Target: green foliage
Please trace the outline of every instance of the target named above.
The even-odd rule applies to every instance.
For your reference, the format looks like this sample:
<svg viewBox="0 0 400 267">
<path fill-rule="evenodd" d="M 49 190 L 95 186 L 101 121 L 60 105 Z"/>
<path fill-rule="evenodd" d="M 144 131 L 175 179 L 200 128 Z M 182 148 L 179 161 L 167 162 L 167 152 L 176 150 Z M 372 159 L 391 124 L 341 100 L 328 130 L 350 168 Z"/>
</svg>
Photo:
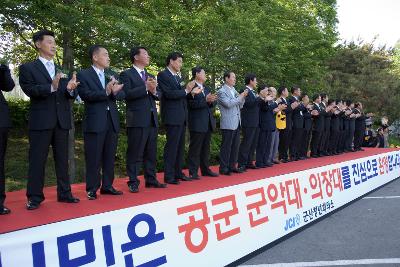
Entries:
<svg viewBox="0 0 400 267">
<path fill-rule="evenodd" d="M 185 56 L 184 74 L 189 74 L 189 69 L 195 65 L 201 65 L 207 69 L 212 87 L 218 86 L 222 73 L 226 69 L 231 69 L 238 74 L 238 87 L 242 85 L 243 76 L 248 72 L 256 72 L 260 81 L 276 86 L 282 83 L 294 84 L 313 89 L 321 85 L 321 80 L 325 71 L 324 62 L 334 52 L 333 45 L 336 41 L 336 1 L 270 0 L 230 1 L 181 1 L 147 0 L 140 1 L 72 0 L 3 0 L 0 4 L 0 32 L 9 38 L 5 42 L 7 54 L 13 63 L 19 64 L 35 57 L 31 36 L 33 32 L 45 27 L 55 31 L 57 41 L 60 46 L 56 61 L 72 70 L 90 65 L 86 50 L 92 43 L 102 43 L 109 49 L 113 66 L 122 69 L 129 65 L 129 49 L 134 45 L 147 45 L 152 57 L 153 69 L 161 69 L 165 64 L 165 58 L 168 53 L 174 50 L 182 51 Z"/>
<path fill-rule="evenodd" d="M 393 51 L 385 48 L 374 48 L 373 44 L 361 44 L 350 43 L 344 45 L 338 46 L 336 55 L 328 62 L 329 72 L 326 80 L 327 84 L 327 88 L 334 97 L 346 98 L 362 102 L 367 111 L 375 113 L 379 117 L 385 115 L 389 117 L 391 122 L 400 117 L 400 107 L 398 104 L 400 100 L 400 75 L 396 74 L 396 66 L 393 62 Z"/>
</svg>

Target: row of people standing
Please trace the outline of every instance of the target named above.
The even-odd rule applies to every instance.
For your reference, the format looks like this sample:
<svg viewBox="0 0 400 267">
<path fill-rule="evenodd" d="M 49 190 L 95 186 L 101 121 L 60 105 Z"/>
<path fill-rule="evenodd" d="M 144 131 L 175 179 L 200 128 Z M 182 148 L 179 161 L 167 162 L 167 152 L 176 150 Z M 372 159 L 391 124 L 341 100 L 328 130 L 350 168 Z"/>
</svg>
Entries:
<svg viewBox="0 0 400 267">
<path fill-rule="evenodd" d="M 45 199 L 43 192 L 45 165 L 50 145 L 52 146 L 57 176 L 57 198 L 59 202 L 78 203 L 79 199 L 72 195 L 68 173 L 68 133 L 72 123 L 70 113 L 71 105 L 70 101 L 79 95 L 86 105 L 83 123 L 86 172 L 86 191 L 88 200 L 97 200 L 97 194 L 121 195 L 122 191 L 113 188 L 115 155 L 120 127 L 116 101 L 126 101 L 126 121 L 128 142 L 126 167 L 129 178 L 127 183 L 130 192 L 135 193 L 139 191 L 139 181 L 137 177 L 142 166 L 144 170 L 145 187 L 166 188 L 167 184 L 178 185 L 182 181 L 200 180 L 199 169 L 202 176 L 219 176 L 209 168 L 209 157 L 211 134 L 215 129 L 214 107 L 218 105 L 221 115 L 222 144 L 220 151 L 220 174 L 228 175 L 232 172 L 242 172 L 249 168 L 267 167 L 278 162 L 273 158 L 279 145 L 280 159 L 284 162 L 288 160 L 284 153 L 290 145 L 291 159 L 302 158 L 296 143 L 289 143 L 292 127 L 291 118 L 296 129 L 307 129 L 306 119 L 300 128 L 297 124 L 296 113 L 301 107 L 301 117 L 308 113 L 316 117 L 322 117 L 316 107 L 310 110 L 304 96 L 300 102 L 300 92 L 292 94 L 295 100 L 287 99 L 287 89 L 283 87 L 278 90 L 280 97 L 275 99 L 273 88 L 265 88 L 258 94 L 255 90 L 257 83 L 254 73 L 245 77 L 246 88 L 239 93 L 235 90 L 236 78 L 234 72 L 225 72 L 223 85 L 215 95 L 204 84 L 206 77 L 204 69 L 198 66 L 192 69 L 193 80 L 185 85 L 178 74 L 183 64 L 183 55 L 177 52 L 171 53 L 166 60 L 166 68 L 158 74 L 157 79 L 148 73 L 145 68 L 150 64 L 150 57 L 145 47 L 134 47 L 129 55 L 133 66 L 122 72 L 118 80 L 113 76 L 108 77 L 104 70 L 111 66 L 107 49 L 100 45 L 94 45 L 88 50 L 92 66 L 69 78 L 64 76 L 53 61 L 56 51 L 56 44 L 53 31 L 42 30 L 33 35 L 33 41 L 39 53 L 39 59 L 19 66 L 19 79 L 22 90 L 30 97 L 29 127 L 29 165 L 27 191 L 27 210 L 36 210 Z M 161 101 L 161 118 L 166 130 L 167 141 L 164 150 L 164 183 L 159 182 L 156 176 L 156 160 L 158 129 L 158 118 L 156 101 Z M 182 172 L 186 126 L 191 131 L 188 157 L 189 177 Z M 10 211 L 4 205 L 4 152 L 2 165 L 0 214 L 6 214 Z M 287 118 L 285 129 L 276 130 L 275 117 L 281 115 Z M 6 149 L 7 136 L 2 136 L 2 151 Z M 2 129 L 10 127 L 8 113 L 2 113 L 8 122 Z M 1 90 L 11 90 L 14 85 L 1 86 Z M 306 142 L 302 142 L 302 151 L 307 149 Z M 251 162 L 256 151 L 256 165 Z M 302 137 L 309 136 L 306 132 L 302 133 Z M 313 128 L 319 131 L 320 125 Z M 243 136 L 240 143 L 240 130 Z M 316 98 L 314 105 L 319 105 Z M 317 138 L 313 131 L 313 138 Z"/>
</svg>

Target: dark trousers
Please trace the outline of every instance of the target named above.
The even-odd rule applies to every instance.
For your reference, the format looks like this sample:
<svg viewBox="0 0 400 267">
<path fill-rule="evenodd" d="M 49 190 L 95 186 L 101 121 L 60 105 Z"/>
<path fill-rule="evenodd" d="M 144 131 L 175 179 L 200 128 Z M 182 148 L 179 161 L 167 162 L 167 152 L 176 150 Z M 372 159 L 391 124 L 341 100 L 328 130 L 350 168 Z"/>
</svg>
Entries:
<svg viewBox="0 0 400 267">
<path fill-rule="evenodd" d="M 322 134 L 322 132 L 313 130 L 312 132 L 311 147 L 311 156 L 315 156 L 319 154 L 319 149 L 320 141 Z"/>
<path fill-rule="evenodd" d="M 330 135 L 329 140 L 328 152 L 331 153 L 336 153 L 337 151 L 338 144 L 340 133 L 339 131 L 331 131 Z"/>
<path fill-rule="evenodd" d="M 292 131 L 291 137 L 293 137 L 289 140 L 290 144 L 290 155 L 291 159 L 298 159 L 301 155 L 300 151 L 301 151 L 304 128 L 293 128 Z"/>
<path fill-rule="evenodd" d="M 301 142 L 301 150 L 300 155 L 303 157 L 307 157 L 307 153 L 309 148 L 311 136 L 311 130 L 309 130 L 303 129 L 303 132 L 302 137 L 303 135 Z"/>
<path fill-rule="evenodd" d="M 181 125 L 177 126 L 173 125 L 166 125 L 166 136 L 167 140 L 164 149 L 164 182 L 173 181 L 178 178 L 182 178 L 183 176 L 182 170 L 183 164 L 184 151 L 185 139 L 185 125 Z"/>
<path fill-rule="evenodd" d="M 27 198 L 34 202 L 41 203 L 45 198 L 43 192 L 45 172 L 45 168 L 50 145 L 52 146 L 57 182 L 57 194 L 59 198 L 69 197 L 71 193 L 71 189 L 68 172 L 68 130 L 62 129 L 57 124 L 53 129 L 45 130 L 29 130 L 29 164 L 27 188 L 27 192 L 26 194 Z"/>
<path fill-rule="evenodd" d="M 270 130 L 265 130 L 261 129 L 259 135 L 257 148 L 256 153 L 256 166 L 261 167 L 261 166 L 265 166 L 267 163 L 271 163 L 272 162 L 268 162 L 269 155 L 271 150 L 271 145 L 272 131 Z"/>
<path fill-rule="evenodd" d="M 141 168 L 143 164 L 145 182 L 156 183 L 156 166 L 157 144 L 157 134 L 158 132 L 156 127 L 128 127 L 127 132 L 128 142 L 126 166 L 129 179 L 128 184 L 132 184 L 139 183 L 138 177 Z"/>
<path fill-rule="evenodd" d="M 279 130 L 279 149 L 278 147 L 279 155 L 279 159 L 283 159 L 287 160 L 288 158 L 288 152 L 289 144 L 291 136 L 291 129 L 282 129 L 284 130 Z"/>
<path fill-rule="evenodd" d="M 352 145 L 354 136 L 354 129 L 349 128 L 349 129 L 346 130 L 344 140 L 344 149 L 346 150 L 350 150 L 352 149 Z"/>
<path fill-rule="evenodd" d="M 222 134 L 222 141 L 220 153 L 220 170 L 226 171 L 236 167 L 235 166 L 235 165 L 237 161 L 238 153 L 240 138 L 240 128 L 239 128 L 235 130 L 229 130 L 223 129 L 221 130 Z"/>
<path fill-rule="evenodd" d="M 255 154 L 257 149 L 259 136 L 260 134 L 260 128 L 257 127 L 256 130 L 256 132 L 253 139 L 249 154 L 247 164 L 248 166 L 253 164 L 253 162 L 255 159 Z"/>
<path fill-rule="evenodd" d="M 244 166 L 248 165 L 249 161 L 252 157 L 254 153 L 254 144 L 253 144 L 256 139 L 257 131 L 258 128 L 254 127 L 243 127 L 242 130 L 242 136 L 243 134 L 242 140 L 240 144 L 238 158 L 238 165 L 240 166 Z"/>
<path fill-rule="evenodd" d="M 354 149 L 360 149 L 362 145 L 363 141 L 364 135 L 365 130 L 363 129 L 356 129 L 355 133 L 354 134 Z"/>
<path fill-rule="evenodd" d="M 84 144 L 86 168 L 86 191 L 96 192 L 100 188 L 107 190 L 111 188 L 114 180 L 114 171 L 115 155 L 117 147 L 118 135 L 113 126 L 110 114 L 108 111 L 107 122 L 107 127 L 105 131 L 97 133 L 93 132 L 88 132 L 84 133 Z M 101 177 L 100 171 L 102 171 L 102 175 Z"/>
<path fill-rule="evenodd" d="M 319 153 L 326 153 L 328 152 L 329 144 L 330 134 L 330 130 L 324 130 L 324 131 L 321 138 L 319 151 L 321 152 Z"/>
<path fill-rule="evenodd" d="M 200 167 L 202 173 L 208 173 L 209 171 L 210 144 L 211 138 L 211 130 L 204 133 L 190 131 L 190 141 L 188 155 L 188 166 L 190 175 L 197 174 Z"/>
<path fill-rule="evenodd" d="M 338 145 L 337 152 L 342 153 L 344 151 L 345 141 L 345 132 L 344 130 L 340 130 L 339 132 Z"/>
<path fill-rule="evenodd" d="M 5 192 L 5 168 L 4 166 L 5 156 L 7 145 L 8 132 L 8 128 L 0 128 L 0 208 L 2 208 L 6 197 Z"/>
</svg>

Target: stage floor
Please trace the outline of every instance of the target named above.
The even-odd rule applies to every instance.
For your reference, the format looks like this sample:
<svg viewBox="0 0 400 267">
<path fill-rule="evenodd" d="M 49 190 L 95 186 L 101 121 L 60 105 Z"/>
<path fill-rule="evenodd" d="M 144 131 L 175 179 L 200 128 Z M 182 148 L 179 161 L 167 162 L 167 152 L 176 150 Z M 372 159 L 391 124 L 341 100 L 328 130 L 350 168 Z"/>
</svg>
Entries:
<svg viewBox="0 0 400 267">
<path fill-rule="evenodd" d="M 26 199 L 24 190 L 7 193 L 7 197 L 5 205 L 12 210 L 11 214 L 4 216 L 0 216 L 0 234 L 27 228 L 71 219 L 135 206 L 144 204 L 178 197 L 215 189 L 261 179 L 295 172 L 369 156 L 381 153 L 398 150 L 396 149 L 369 148 L 363 151 L 327 157 L 315 158 L 283 164 L 275 165 L 269 168 L 253 170 L 249 170 L 245 173 L 228 176 L 210 177 L 202 177 L 201 180 L 187 182 L 183 182 L 179 185 L 168 185 L 168 188 L 164 189 L 145 188 L 143 178 L 141 177 L 140 193 L 129 193 L 126 183 L 127 179 L 125 178 L 116 179 L 113 186 L 125 193 L 121 196 L 98 195 L 98 199 L 93 202 L 86 199 L 85 184 L 76 184 L 72 185 L 73 194 L 81 199 L 81 203 L 75 204 L 58 203 L 56 197 L 56 187 L 47 187 L 44 191 L 46 199 L 38 210 L 28 211 L 25 207 Z M 163 182 L 163 174 L 158 172 L 158 180 Z M 218 165 L 211 169 L 218 172 Z"/>
</svg>

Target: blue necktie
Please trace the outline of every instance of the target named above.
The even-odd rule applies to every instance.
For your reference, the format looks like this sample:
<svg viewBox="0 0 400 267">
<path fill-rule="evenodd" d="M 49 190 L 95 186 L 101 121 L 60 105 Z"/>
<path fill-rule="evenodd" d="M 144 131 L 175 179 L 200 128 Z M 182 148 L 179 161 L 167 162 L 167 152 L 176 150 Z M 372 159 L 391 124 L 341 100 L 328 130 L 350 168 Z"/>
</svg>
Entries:
<svg viewBox="0 0 400 267">
<path fill-rule="evenodd" d="M 104 73 L 100 72 L 98 73 L 100 81 L 103 87 L 104 90 L 105 88 L 105 80 Z"/>
</svg>

